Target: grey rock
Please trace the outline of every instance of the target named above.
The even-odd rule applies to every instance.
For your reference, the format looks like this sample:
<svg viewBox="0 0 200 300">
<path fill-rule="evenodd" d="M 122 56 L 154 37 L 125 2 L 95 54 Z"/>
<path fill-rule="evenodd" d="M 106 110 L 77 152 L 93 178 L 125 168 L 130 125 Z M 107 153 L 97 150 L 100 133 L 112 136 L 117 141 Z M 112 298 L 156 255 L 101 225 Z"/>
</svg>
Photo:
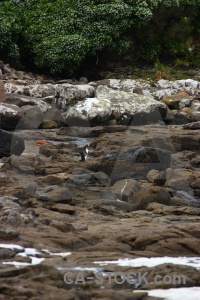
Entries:
<svg viewBox="0 0 200 300">
<path fill-rule="evenodd" d="M 42 123 L 44 118 L 44 116 L 42 112 L 38 106 L 33 106 L 27 105 L 20 108 L 20 113 L 22 116 L 22 118 L 18 124 L 17 127 L 21 129 L 38 129 Z"/>
<path fill-rule="evenodd" d="M 0 103 L 0 128 L 7 130 L 14 130 L 19 122 L 21 118 L 20 112 L 18 107 L 15 105 L 8 104 L 4 103 Z"/>
<path fill-rule="evenodd" d="M 1 222 L 7 222 L 7 223 L 12 225 L 17 226 L 21 223 L 21 219 L 20 216 L 22 209 L 20 205 L 18 203 L 18 198 L 9 196 L 4 196 L 6 197 L 0 197 L 0 216 Z"/>
<path fill-rule="evenodd" d="M 43 101 L 41 99 L 19 94 L 13 93 L 7 93 L 6 96 L 5 103 L 9 104 L 13 104 L 19 106 L 17 107 L 27 106 L 25 105 L 37 106 L 40 108 L 43 113 L 47 112 L 47 111 L 51 106 L 47 104 Z"/>
<path fill-rule="evenodd" d="M 198 122 L 194 122 L 187 124 L 183 125 L 183 128 L 186 129 L 200 129 L 200 121 L 196 121 Z"/>
<path fill-rule="evenodd" d="M 13 169 L 15 168 L 23 173 L 32 174 L 34 174 L 35 170 L 35 168 L 33 166 L 33 161 L 32 157 L 20 156 L 19 157 L 12 155 L 10 158 L 10 163 Z"/>
<path fill-rule="evenodd" d="M 56 186 L 52 186 L 54 187 L 49 187 L 42 190 L 38 190 L 36 194 L 35 193 L 35 197 L 39 200 L 53 202 L 64 203 L 68 203 L 68 204 L 72 203 L 72 198 L 71 193 L 69 189 L 65 187 L 64 188 Z"/>
<path fill-rule="evenodd" d="M 95 91 L 93 86 L 87 84 L 79 85 L 74 85 L 65 83 L 63 84 L 59 84 L 55 85 L 55 94 L 56 104 L 57 108 L 62 110 L 65 111 L 69 108 L 70 105 L 72 105 L 78 101 L 82 100 L 88 97 L 94 97 Z"/>
<path fill-rule="evenodd" d="M 4 130 L 0 129 L 0 157 L 7 157 L 13 154 L 17 155 L 17 156 L 21 155 L 25 148 L 24 139 L 14 133 L 8 132 Z"/>
<path fill-rule="evenodd" d="M 114 163 L 114 167 L 112 171 L 111 178 L 112 183 L 113 183 L 121 179 L 133 178 L 134 179 L 146 179 L 146 176 L 150 170 L 154 169 L 159 170 L 164 170 L 171 166 L 171 155 L 169 151 L 164 150 L 156 148 L 145 147 L 141 147 L 137 146 L 139 147 L 134 147 L 127 150 L 122 151 L 119 155 Z"/>
</svg>

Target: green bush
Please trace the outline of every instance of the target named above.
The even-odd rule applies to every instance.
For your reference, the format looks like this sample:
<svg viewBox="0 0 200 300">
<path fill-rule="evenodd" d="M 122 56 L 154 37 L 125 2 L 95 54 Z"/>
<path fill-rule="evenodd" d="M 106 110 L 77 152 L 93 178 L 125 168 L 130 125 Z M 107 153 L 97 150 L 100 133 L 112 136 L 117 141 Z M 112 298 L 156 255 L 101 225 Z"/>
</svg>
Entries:
<svg viewBox="0 0 200 300">
<path fill-rule="evenodd" d="M 71 74 L 82 64 L 86 57 L 103 53 L 109 53 L 110 60 L 116 54 L 121 54 L 122 59 L 126 54 L 128 48 L 132 58 L 149 63 L 155 61 L 157 57 L 161 59 L 183 57 L 195 63 L 196 59 L 192 59 L 193 54 L 188 51 L 187 39 L 192 36 L 200 37 L 200 0 L 78 0 L 11 0 L 0 2 L 0 56 L 7 55 L 9 59 L 17 63 L 21 56 L 25 62 L 32 61 L 36 66 L 55 74 L 63 71 Z"/>
<path fill-rule="evenodd" d="M 18 14 L 15 14 L 15 5 L 11 2 L 13 1 L 1 1 L 0 4 L 0 55 L 2 52 L 2 54 L 6 53 L 11 62 L 15 63 L 16 65 L 19 63 L 20 59 L 20 54 L 18 44 L 18 42 L 20 34 L 22 28 L 19 16 Z"/>
<path fill-rule="evenodd" d="M 85 0 L 80 1 L 58 0 L 53 2 L 45 1 L 27 1 L 26 6 L 19 4 L 19 7 L 26 12 L 23 19 L 23 38 L 26 48 L 30 49 L 35 61 L 36 65 L 47 68 L 53 73 L 57 73 L 63 70 L 67 70 L 72 73 L 81 63 L 87 54 L 93 55 L 99 51 L 108 48 L 117 48 L 117 42 L 119 46 L 122 33 L 131 25 L 130 16 L 131 18 L 131 12 L 128 5 L 119 0 L 107 1 L 95 1 Z"/>
</svg>

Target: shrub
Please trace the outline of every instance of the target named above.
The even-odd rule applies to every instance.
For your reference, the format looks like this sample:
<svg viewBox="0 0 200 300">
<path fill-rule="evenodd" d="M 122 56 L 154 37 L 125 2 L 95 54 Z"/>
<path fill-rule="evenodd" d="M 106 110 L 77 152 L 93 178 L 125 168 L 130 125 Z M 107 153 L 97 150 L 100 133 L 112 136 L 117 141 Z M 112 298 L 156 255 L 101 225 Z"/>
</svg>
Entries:
<svg viewBox="0 0 200 300">
<path fill-rule="evenodd" d="M 32 61 L 37 66 L 53 73 L 68 72 L 68 74 L 72 73 L 82 64 L 86 57 L 102 53 L 110 53 L 111 60 L 114 54 L 118 54 L 124 55 L 127 48 L 135 60 L 141 60 L 148 63 L 155 62 L 156 58 L 170 58 L 184 57 L 195 63 L 196 59 L 192 59 L 193 53 L 189 53 L 186 41 L 191 36 L 199 37 L 200 33 L 200 0 L 23 0 L 0 1 L 1 16 L 0 19 L 0 54 L 6 54 L 16 62 L 18 62 L 21 54 L 25 61 Z"/>
</svg>

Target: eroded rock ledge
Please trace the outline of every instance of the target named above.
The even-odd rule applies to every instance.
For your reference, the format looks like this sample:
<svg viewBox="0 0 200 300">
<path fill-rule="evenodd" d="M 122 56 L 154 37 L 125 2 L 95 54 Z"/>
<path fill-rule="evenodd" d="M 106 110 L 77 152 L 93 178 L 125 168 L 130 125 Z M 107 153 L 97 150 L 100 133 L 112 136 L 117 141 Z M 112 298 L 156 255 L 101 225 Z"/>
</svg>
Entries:
<svg viewBox="0 0 200 300">
<path fill-rule="evenodd" d="M 112 126 L 88 128 L 71 127 L 58 130 L 39 130 L 18 132 L 25 140 L 25 150 L 20 157 L 12 155 L 8 161 L 3 160 L 0 175 L 0 217 L 1 227 L 0 236 L 3 243 L 38 249 L 37 259 L 43 259 L 39 264 L 18 269 L 11 265 L 1 263 L 14 261 L 31 264 L 31 256 L 19 256 L 19 249 L 5 249 L 0 245 L 2 292 L 8 299 L 14 296 L 38 299 L 39 290 L 45 291 L 41 299 L 49 299 L 49 292 L 54 298 L 67 299 L 77 297 L 77 285 L 67 285 L 63 278 L 68 267 L 73 269 L 73 280 L 78 275 L 74 267 L 85 267 L 83 275 L 86 280 L 85 284 L 78 283 L 78 291 L 80 299 L 91 297 L 95 299 L 109 298 L 132 299 L 152 299 L 144 292 L 139 294 L 132 293 L 133 289 L 166 288 L 165 283 L 149 286 L 144 283 L 138 287 L 132 284 L 106 284 L 103 293 L 98 285 L 85 278 L 93 274 L 88 267 L 94 267 L 94 261 L 116 260 L 123 258 L 154 257 L 161 256 L 199 256 L 200 195 L 199 148 L 200 133 L 198 129 L 194 132 L 189 129 L 184 129 L 180 126 L 167 126 L 156 125 L 139 127 Z M 133 272 L 148 272 L 148 279 L 152 281 L 154 274 L 173 274 L 174 272 L 182 274 L 187 277 L 187 286 L 199 286 L 199 270 L 189 266 L 181 266 L 167 263 L 153 267 L 121 267 L 115 264 L 104 267 L 98 266 L 101 270 L 120 271 L 126 274 Z M 89 158 L 85 162 L 80 162 L 80 147 L 86 143 L 90 144 Z M 50 142 L 39 147 L 36 143 L 39 138 Z M 44 277 L 42 284 L 36 279 Z M 170 284 L 170 288 L 182 286 Z M 19 283 L 24 290 L 18 288 Z M 72 254 L 60 255 L 65 252 Z M 22 254 L 26 250 L 20 250 Z"/>
</svg>

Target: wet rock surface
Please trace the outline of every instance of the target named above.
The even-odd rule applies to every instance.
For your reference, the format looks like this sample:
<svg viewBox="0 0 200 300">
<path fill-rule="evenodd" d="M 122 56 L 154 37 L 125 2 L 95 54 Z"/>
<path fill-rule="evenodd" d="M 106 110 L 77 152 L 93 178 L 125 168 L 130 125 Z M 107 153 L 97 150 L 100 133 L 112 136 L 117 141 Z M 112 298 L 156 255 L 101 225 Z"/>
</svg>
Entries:
<svg viewBox="0 0 200 300">
<path fill-rule="evenodd" d="M 0 219 L 1 225 L 0 240 L 1 293 L 5 299 L 47 299 L 52 298 L 57 299 L 118 299 L 157 299 L 148 296 L 148 289 L 153 289 L 186 286 L 175 283 L 167 285 L 163 282 L 149 285 L 144 281 L 139 285 L 132 281 L 117 285 L 113 275 L 110 285 L 106 276 L 102 285 L 94 280 L 94 271 L 111 272 L 122 272 L 128 276 L 132 272 L 136 273 L 136 281 L 139 272 L 148 273 L 147 280 L 152 282 L 155 275 L 165 276 L 176 273 L 184 275 L 188 286 L 199 286 L 200 280 L 199 269 L 189 266 L 166 263 L 151 267 L 143 266 L 138 267 L 120 266 L 115 262 L 110 265 L 103 265 L 99 262 L 144 257 L 182 256 L 200 257 L 199 237 L 200 213 L 199 183 L 200 175 L 198 162 L 200 150 L 198 142 L 200 138 L 199 130 L 184 129 L 180 126 L 153 125 L 138 127 L 123 127 L 114 126 L 91 128 L 62 128 L 64 129 L 18 131 L 16 136 L 22 136 L 25 142 L 25 149 L 20 156 L 11 155 L 9 160 L 1 159 L 0 188 Z M 137 160 L 131 158 L 138 149 L 150 149 L 150 153 L 158 152 L 163 155 L 141 155 Z M 80 161 L 80 148 L 89 143 L 89 156 L 85 162 Z M 137 179 L 134 175 L 137 170 L 145 167 L 148 162 L 148 167 Z M 67 271 L 70 271 L 71 285 L 64 281 Z M 37 140 L 44 140 L 49 142 L 39 146 Z M 75 283 L 77 276 L 82 276 L 82 280 Z M 76 267 L 82 267 L 80 274 Z M 155 168 L 158 163 L 162 168 Z"/>
</svg>

